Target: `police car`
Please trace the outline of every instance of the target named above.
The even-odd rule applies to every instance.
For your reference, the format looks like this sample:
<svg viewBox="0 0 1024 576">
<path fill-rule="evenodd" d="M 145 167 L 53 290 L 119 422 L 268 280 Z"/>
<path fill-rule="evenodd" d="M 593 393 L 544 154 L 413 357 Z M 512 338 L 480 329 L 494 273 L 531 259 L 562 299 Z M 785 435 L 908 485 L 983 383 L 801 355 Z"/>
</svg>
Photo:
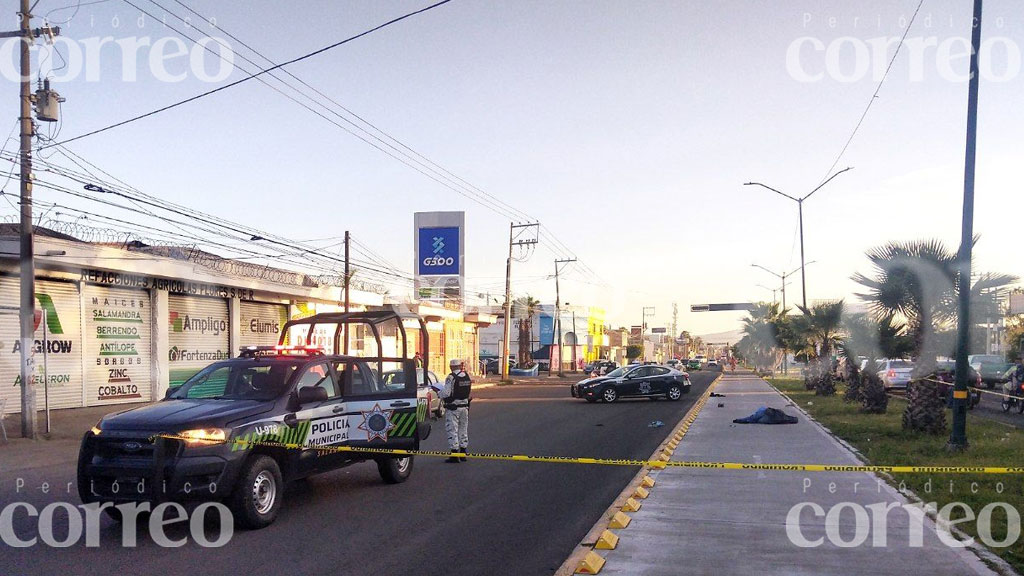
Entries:
<svg viewBox="0 0 1024 576">
<path fill-rule="evenodd" d="M 82 439 L 78 464 L 78 490 L 83 503 L 157 502 L 165 500 L 226 499 L 237 523 L 247 528 L 262 528 L 273 522 L 282 505 L 286 482 L 361 462 L 373 462 L 386 483 L 401 483 L 411 476 L 414 457 L 378 452 L 354 452 L 347 449 L 416 450 L 429 430 L 426 401 L 417 398 L 417 370 L 414 361 L 403 358 L 369 358 L 329 354 L 311 346 L 281 346 L 244 348 L 240 357 L 213 363 L 167 394 L 161 402 L 103 417 Z M 386 386 L 379 377 L 383 366 L 396 364 L 406 373 L 401 387 Z M 375 323 L 397 314 L 359 313 L 346 316 Z M 117 520 L 119 510 L 106 507 L 106 512 Z M 310 335 L 316 322 L 306 321 Z"/>
<path fill-rule="evenodd" d="M 665 398 L 671 401 L 677 401 L 692 388 L 688 374 L 665 366 L 651 365 L 632 365 L 618 368 L 605 375 L 586 379 L 570 386 L 571 397 L 582 398 L 591 403 L 600 400 L 611 403 L 623 397 L 647 397 L 652 399 Z"/>
</svg>

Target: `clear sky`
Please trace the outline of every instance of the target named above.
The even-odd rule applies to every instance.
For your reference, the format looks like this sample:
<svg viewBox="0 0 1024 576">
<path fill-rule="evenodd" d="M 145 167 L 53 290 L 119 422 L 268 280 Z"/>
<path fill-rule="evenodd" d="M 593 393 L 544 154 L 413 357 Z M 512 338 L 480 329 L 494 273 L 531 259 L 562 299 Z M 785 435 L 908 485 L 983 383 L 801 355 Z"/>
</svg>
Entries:
<svg viewBox="0 0 1024 576">
<path fill-rule="evenodd" d="M 668 324 L 673 301 L 680 305 L 680 328 L 699 333 L 731 330 L 740 320 L 737 314 L 690 314 L 689 304 L 770 299 L 773 277 L 750 266 L 754 262 L 782 272 L 799 266 L 796 204 L 765 190 L 741 185 L 751 179 L 802 196 L 824 178 L 878 85 L 871 71 L 885 67 L 893 51 L 871 54 L 872 38 L 899 39 L 918 1 L 838 1 L 493 2 L 457 0 L 289 68 L 295 74 L 469 182 L 542 221 L 608 284 L 570 267 L 562 279 L 562 300 L 605 307 L 613 324 L 636 324 L 644 306 L 656 306 L 655 324 Z M 70 149 L 147 193 L 296 239 L 335 237 L 345 230 L 409 273 L 413 263 L 412 211 L 451 210 L 467 211 L 467 276 L 473 293 L 502 293 L 509 221 L 412 170 L 254 81 L 202 100 L 69 145 Z M 863 251 L 891 239 L 940 238 L 955 249 L 960 233 L 967 84 L 947 77 L 967 72 L 967 59 L 955 58 L 948 70 L 936 45 L 970 34 L 970 1 L 926 0 L 908 37 L 922 46 L 918 52 L 904 47 L 874 105 L 838 167 L 854 166 L 806 203 L 805 234 L 809 299 L 845 297 L 857 289 L 848 277 L 869 268 Z M 975 255 L 980 269 L 1023 275 L 1020 232 L 1024 75 L 1024 14 L 1018 0 L 987 0 L 984 38 L 1003 38 L 989 52 L 992 71 L 982 82 L 975 231 L 982 236 Z M 291 59 L 417 8 L 426 2 L 183 0 L 274 60 Z M 99 81 L 79 77 L 54 85 L 66 99 L 59 141 L 210 89 L 179 61 L 167 68 L 187 73 L 180 83 L 160 81 L 140 51 L 136 81 L 124 80 L 122 53 L 109 43 L 99 53 Z M 176 36 L 164 27 L 120 0 L 52 13 L 70 39 Z M 515 263 L 515 292 L 554 301 L 553 256 L 543 241 L 527 263 Z M 17 115 L 16 84 L 9 79 L 0 112 L 8 131 Z M 798 71 L 823 77 L 803 82 L 786 56 L 800 38 L 810 38 L 798 54 Z M 40 0 L 36 16 L 76 1 Z M 14 2 L 6 2 L 0 25 L 15 28 Z M 57 192 L 36 189 L 41 201 L 71 202 Z M 165 15 L 151 0 L 132 0 L 142 9 Z M 791 303 L 800 297 L 798 275 L 786 296 Z M 162 7 L 185 14 L 175 0 L 158 0 Z M 0 214 L 14 214 L 11 206 L 0 202 Z"/>
</svg>

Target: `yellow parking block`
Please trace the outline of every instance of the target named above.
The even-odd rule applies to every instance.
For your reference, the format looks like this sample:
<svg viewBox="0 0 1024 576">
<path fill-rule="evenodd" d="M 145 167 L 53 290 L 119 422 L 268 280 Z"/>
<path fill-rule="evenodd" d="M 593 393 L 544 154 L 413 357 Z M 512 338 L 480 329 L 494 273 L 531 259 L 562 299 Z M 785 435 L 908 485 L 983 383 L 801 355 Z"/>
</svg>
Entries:
<svg viewBox="0 0 1024 576">
<path fill-rule="evenodd" d="M 631 518 L 622 512 L 618 511 L 613 515 L 609 524 L 609 528 L 618 529 L 623 529 L 627 527 L 631 521 Z"/>
<path fill-rule="evenodd" d="M 593 551 L 589 551 L 586 555 L 580 562 L 575 572 L 577 574 L 598 574 L 605 564 L 605 559 Z"/>
<path fill-rule="evenodd" d="M 596 549 L 610 550 L 615 549 L 619 540 L 619 536 L 609 530 L 604 530 L 600 536 L 595 546 Z"/>
<path fill-rule="evenodd" d="M 644 476 L 641 481 L 641 485 L 647 488 L 652 488 L 655 484 L 655 480 L 650 476 Z"/>
<path fill-rule="evenodd" d="M 649 497 L 649 491 L 645 488 L 641 487 L 637 487 L 634 492 L 633 495 L 634 498 L 645 499 Z"/>
<path fill-rule="evenodd" d="M 628 498 L 625 504 L 620 508 L 624 512 L 635 512 L 640 510 L 641 505 L 638 501 L 633 498 Z"/>
</svg>

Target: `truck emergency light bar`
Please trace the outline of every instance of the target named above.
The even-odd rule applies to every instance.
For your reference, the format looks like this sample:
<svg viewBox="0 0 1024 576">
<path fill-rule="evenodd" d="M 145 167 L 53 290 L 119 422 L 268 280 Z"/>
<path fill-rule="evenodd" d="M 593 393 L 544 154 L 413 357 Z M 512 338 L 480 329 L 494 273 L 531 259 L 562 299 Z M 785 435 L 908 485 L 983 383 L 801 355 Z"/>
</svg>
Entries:
<svg viewBox="0 0 1024 576">
<path fill-rule="evenodd" d="M 325 351 L 321 348 L 310 346 L 288 346 L 279 344 L 274 346 L 248 346 L 240 348 L 240 356 L 255 358 L 274 356 L 304 356 L 323 355 Z"/>
</svg>

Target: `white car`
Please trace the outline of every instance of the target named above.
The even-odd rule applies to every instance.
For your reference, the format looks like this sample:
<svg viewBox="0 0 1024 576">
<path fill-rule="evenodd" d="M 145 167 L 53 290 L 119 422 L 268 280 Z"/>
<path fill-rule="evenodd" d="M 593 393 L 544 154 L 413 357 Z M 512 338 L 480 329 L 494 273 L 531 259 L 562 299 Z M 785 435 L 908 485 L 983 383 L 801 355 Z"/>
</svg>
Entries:
<svg viewBox="0 0 1024 576">
<path fill-rule="evenodd" d="M 710 359 L 707 361 L 707 365 L 710 366 L 718 366 L 719 364 L 717 360 L 715 359 Z"/>
<path fill-rule="evenodd" d="M 879 370 L 877 374 L 883 381 L 885 388 L 907 388 L 914 366 L 913 362 L 906 360 L 885 360 L 879 362 Z"/>
</svg>

